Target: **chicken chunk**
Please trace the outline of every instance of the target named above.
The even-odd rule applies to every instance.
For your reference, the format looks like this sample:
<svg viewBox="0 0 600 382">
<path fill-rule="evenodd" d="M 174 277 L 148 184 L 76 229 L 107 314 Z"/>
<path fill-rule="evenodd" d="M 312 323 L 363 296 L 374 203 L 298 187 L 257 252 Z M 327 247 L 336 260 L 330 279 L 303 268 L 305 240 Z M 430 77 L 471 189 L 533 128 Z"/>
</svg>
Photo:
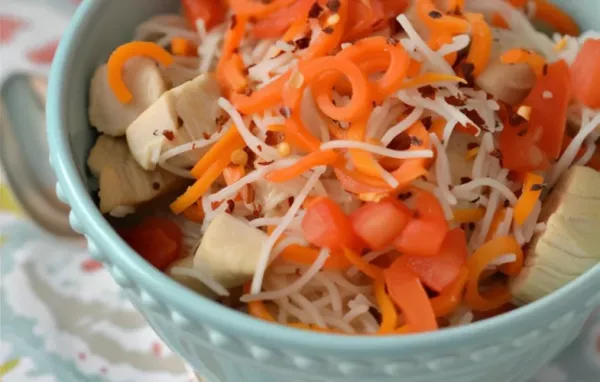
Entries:
<svg viewBox="0 0 600 382">
<path fill-rule="evenodd" d="M 505 64 L 498 60 L 492 62 L 477 78 L 475 82 L 480 88 L 498 99 L 512 105 L 516 105 L 525 100 L 533 88 L 536 82 L 536 77 L 534 72 L 529 65 L 525 63 L 515 64 Z"/>
<path fill-rule="evenodd" d="M 211 135 L 217 131 L 217 120 L 222 113 L 217 103 L 221 95 L 219 85 L 212 74 L 203 74 L 167 92 L 135 120 L 127 130 L 126 136 L 132 154 L 141 167 L 147 170 L 152 170 L 156 167 L 161 153 L 179 145 Z M 185 167 L 192 167 L 200 158 L 206 149 L 196 149 L 172 159 L 170 163 L 176 166 Z"/>
<path fill-rule="evenodd" d="M 171 174 L 162 170 L 150 172 L 142 169 L 133 158 L 124 139 L 114 138 L 104 135 L 99 137 L 88 159 L 88 164 L 91 171 L 99 180 L 100 209 L 102 213 L 109 213 L 116 209 L 127 207 L 134 207 L 169 192 L 182 185 L 182 180 Z"/>
<path fill-rule="evenodd" d="M 561 179 L 544 204 L 541 217 L 546 223 L 546 230 L 536 236 L 531 244 L 524 270 L 511 285 L 515 304 L 522 305 L 544 297 L 572 281 L 596 265 L 600 263 L 600 236 L 597 231 L 600 224 L 600 198 L 597 193 L 600 188 L 600 173 L 590 168 L 578 166 L 569 170 Z"/>
<path fill-rule="evenodd" d="M 210 270 L 212 277 L 227 289 L 243 285 L 252 278 L 261 253 L 262 248 L 269 237 L 260 230 L 251 226 L 247 223 L 228 214 L 224 213 L 217 216 L 210 224 L 196 252 L 194 259 L 195 266 Z"/>
<path fill-rule="evenodd" d="M 144 58 L 135 58 L 128 61 L 123 70 L 124 82 L 133 95 L 133 99 L 130 103 L 124 104 L 117 99 L 108 82 L 108 72 L 106 63 L 96 70 L 91 83 L 89 114 L 90 123 L 100 132 L 108 135 L 117 137 L 125 135 L 127 128 L 133 122 L 167 90 L 166 86 L 160 71 L 154 61 Z"/>
</svg>

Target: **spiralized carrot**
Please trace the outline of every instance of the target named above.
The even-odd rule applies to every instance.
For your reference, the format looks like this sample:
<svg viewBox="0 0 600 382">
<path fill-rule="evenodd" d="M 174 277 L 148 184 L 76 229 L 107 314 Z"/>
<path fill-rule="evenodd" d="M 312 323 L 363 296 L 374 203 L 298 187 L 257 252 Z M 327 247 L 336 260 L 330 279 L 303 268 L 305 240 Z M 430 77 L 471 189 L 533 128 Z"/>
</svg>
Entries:
<svg viewBox="0 0 600 382">
<path fill-rule="evenodd" d="M 183 213 L 184 217 L 193 222 L 200 223 L 204 222 L 205 214 L 202 207 L 200 203 L 196 203 L 186 209 Z"/>
<path fill-rule="evenodd" d="M 535 0 L 535 15 L 533 17 L 544 22 L 555 28 L 559 33 L 574 36 L 580 36 L 580 29 L 574 19 L 555 5 L 546 0 Z"/>
<path fill-rule="evenodd" d="M 498 229 L 500 225 L 504 220 L 506 215 L 507 209 L 502 207 L 497 210 L 492 220 L 488 234 L 486 238 L 486 240 L 491 240 Z"/>
<path fill-rule="evenodd" d="M 427 174 L 427 168 L 431 161 L 426 158 L 418 158 L 416 159 L 408 159 L 404 160 L 398 169 L 391 173 L 400 184 L 400 188 L 404 188 L 418 178 Z M 414 141 L 408 150 L 409 151 L 428 149 L 431 148 L 430 137 L 428 132 L 421 122 L 417 122 L 412 126 L 406 132 Z"/>
<path fill-rule="evenodd" d="M 356 195 L 363 194 L 386 194 L 392 191 L 391 187 L 381 179 L 370 177 L 360 173 L 355 170 L 350 170 L 339 168 L 334 168 L 334 172 L 342 187 L 347 191 Z"/>
<path fill-rule="evenodd" d="M 385 281 L 377 279 L 373 282 L 373 286 L 376 300 L 382 317 L 380 326 L 376 334 L 392 334 L 398 325 L 398 314 L 395 306 L 388 294 L 386 290 Z"/>
<path fill-rule="evenodd" d="M 225 72 L 228 62 L 239 48 L 241 42 L 245 34 L 248 18 L 234 15 L 232 17 L 230 28 L 226 33 L 221 52 L 221 56 L 217 65 L 217 77 L 222 84 L 227 83 L 227 75 L 230 74 Z"/>
<path fill-rule="evenodd" d="M 466 13 L 465 18 L 471 23 L 472 35 L 471 47 L 466 60 L 466 62 L 474 65 L 473 75 L 476 77 L 484 71 L 490 60 L 492 48 L 492 34 L 491 29 L 482 14 L 472 14 Z"/>
<path fill-rule="evenodd" d="M 225 181 L 228 186 L 233 184 L 237 182 L 245 176 L 246 172 L 244 166 L 238 165 L 228 165 L 223 172 L 223 176 Z M 242 195 L 241 197 L 242 192 L 241 191 L 235 196 L 235 201 L 242 201 Z"/>
<path fill-rule="evenodd" d="M 326 150 L 324 151 L 315 151 L 310 153 L 303 157 L 294 164 L 286 168 L 271 171 L 264 177 L 269 181 L 275 183 L 282 183 L 296 178 L 308 171 L 319 166 L 326 166 L 335 164 L 340 159 L 340 155 L 332 150 Z"/>
<path fill-rule="evenodd" d="M 197 49 L 195 45 L 191 42 L 184 38 L 176 37 L 171 40 L 171 50 L 174 55 L 179 56 L 188 56 L 188 57 L 197 55 Z"/>
<path fill-rule="evenodd" d="M 495 259 L 508 253 L 517 255 L 517 261 L 509 265 L 500 269 L 510 276 L 515 276 L 522 270 L 524 257 L 521 247 L 513 237 L 500 237 L 488 242 L 475 251 L 475 252 L 467 261 L 467 267 L 469 270 L 469 276 L 465 298 L 466 301 L 471 308 L 478 311 L 486 311 L 498 308 L 511 300 L 511 293 L 507 286 L 497 288 L 483 296 L 479 290 L 479 281 L 487 266 Z"/>
<path fill-rule="evenodd" d="M 333 25 L 325 27 L 334 30 L 330 31 L 323 30 L 317 39 L 308 48 L 303 55 L 302 58 L 306 60 L 324 56 L 324 55 L 328 54 L 338 47 L 342 40 L 343 34 L 344 34 L 348 19 L 348 9 L 350 0 L 339 0 L 339 5 L 337 13 L 338 17 L 338 21 Z"/>
<path fill-rule="evenodd" d="M 534 209 L 537 202 L 540 198 L 542 191 L 544 188 L 544 180 L 543 176 L 533 173 L 527 173 L 525 177 L 522 193 L 515 206 L 514 219 L 517 225 L 523 225 Z"/>
<path fill-rule="evenodd" d="M 460 272 L 455 282 L 444 290 L 437 296 L 430 300 L 434 311 L 437 317 L 443 317 L 449 315 L 457 309 L 463 299 L 463 293 L 469 277 L 469 270 L 467 267 L 463 267 Z"/>
<path fill-rule="evenodd" d="M 538 78 L 544 75 L 544 68 L 547 63 L 546 59 L 542 56 L 536 53 L 523 49 L 513 49 L 506 52 L 501 56 L 501 60 L 503 63 L 510 64 L 527 63 L 536 74 Z"/>
<path fill-rule="evenodd" d="M 348 261 L 352 263 L 355 267 L 368 276 L 374 280 L 383 282 L 384 278 L 383 269 L 375 265 L 365 262 L 359 254 L 348 248 L 344 248 L 343 252 Z"/>
<path fill-rule="evenodd" d="M 229 147 L 224 151 L 223 156 L 214 161 L 210 166 L 195 183 L 195 184 L 190 187 L 178 198 L 172 203 L 170 207 L 173 213 L 179 214 L 199 200 L 209 189 L 212 185 L 221 175 L 230 162 L 230 157 L 232 152 L 245 147 L 245 143 L 240 137 L 232 143 L 231 147 Z"/>
<path fill-rule="evenodd" d="M 319 249 L 301 246 L 299 245 L 290 245 L 283 250 L 280 255 L 284 259 L 299 264 L 308 265 L 312 265 L 318 257 L 320 253 Z M 325 262 L 322 269 L 325 270 L 334 270 L 336 271 L 349 269 L 353 265 L 341 253 L 332 252 Z"/>
<path fill-rule="evenodd" d="M 336 123 L 332 121 L 328 123 L 328 129 L 333 138 L 339 140 L 343 140 L 347 139 L 348 133 L 348 131 L 340 126 Z"/>
<path fill-rule="evenodd" d="M 301 62 L 298 66 L 298 78 L 301 83 L 295 83 L 293 74 L 289 82 L 285 85 L 283 95 L 284 104 L 293 110 L 297 110 L 305 88 L 313 83 L 317 84 L 320 77 L 324 74 L 331 71 L 340 72 L 351 82 L 353 95 L 348 105 L 339 107 L 334 104 L 332 99 L 331 90 L 327 91 L 321 85 L 317 88 L 313 87 L 317 104 L 323 113 L 334 120 L 343 121 L 350 121 L 365 114 L 370 101 L 369 96 L 369 85 L 366 77 L 358 67 L 351 60 L 338 57 L 323 57 L 308 61 Z"/>
<path fill-rule="evenodd" d="M 291 5 L 295 0 L 274 0 L 268 3 L 251 0 L 229 0 L 229 3 L 235 14 L 242 15 L 247 17 L 262 18 L 267 16 L 281 8 Z"/>
<path fill-rule="evenodd" d="M 232 146 L 241 139 L 238 131 L 233 125 L 208 151 L 194 167 L 191 171 L 191 173 L 195 178 L 199 179 L 209 167 L 220 158 L 226 157 L 225 153 Z"/>
<path fill-rule="evenodd" d="M 132 101 L 133 95 L 125 83 L 122 75 L 123 69 L 128 60 L 134 57 L 142 56 L 154 59 L 163 66 L 167 67 L 174 63 L 174 58 L 170 53 L 160 46 L 152 42 L 134 41 L 122 45 L 113 51 L 108 61 L 107 65 L 108 81 L 110 86 L 116 97 L 121 103 L 126 104 Z"/>
<path fill-rule="evenodd" d="M 448 33 L 455 35 L 468 33 L 470 29 L 470 25 L 466 20 L 453 16 L 445 15 L 435 7 L 432 0 L 416 0 L 416 7 L 417 15 L 428 28 L 433 31 L 439 31 Z"/>
<path fill-rule="evenodd" d="M 454 210 L 454 217 L 453 221 L 460 224 L 465 223 L 477 222 L 483 219 L 486 210 L 483 208 L 473 208 L 469 209 L 460 209 Z"/>
<path fill-rule="evenodd" d="M 438 83 L 449 82 L 457 82 L 465 84 L 468 82 L 461 77 L 450 75 L 438 73 L 433 73 L 429 72 L 412 78 L 401 85 L 400 89 L 408 89 L 421 87 L 429 85 L 433 85 Z"/>
<path fill-rule="evenodd" d="M 245 69 L 243 61 L 239 54 L 234 54 L 224 65 L 222 69 L 223 71 L 222 75 L 226 82 L 228 87 L 235 92 L 239 93 L 244 91 L 248 86 L 248 80 L 244 74 L 244 69 Z"/>
<path fill-rule="evenodd" d="M 303 123 L 298 112 L 295 112 L 286 120 L 283 131 L 287 142 L 292 146 L 304 151 L 309 152 L 317 151 L 320 149 L 321 141 L 314 136 L 306 128 Z"/>
<path fill-rule="evenodd" d="M 497 28 L 505 29 L 509 29 L 509 26 L 505 19 L 498 13 L 493 13 L 491 23 L 491 25 Z"/>
<path fill-rule="evenodd" d="M 238 111 L 248 115 L 257 113 L 261 113 L 279 103 L 280 103 L 284 86 L 289 79 L 291 74 L 292 73 L 288 72 L 267 85 L 254 92 L 250 95 L 236 94 L 231 94 L 229 98 Z"/>
<path fill-rule="evenodd" d="M 367 75 L 373 74 L 380 71 L 379 65 L 372 67 L 365 67 L 364 64 L 378 58 L 383 54 L 384 61 L 386 70 L 382 77 L 371 84 L 376 100 L 383 100 L 393 93 L 400 89 L 402 82 L 406 76 L 410 65 L 410 57 L 400 44 L 396 44 L 380 36 L 376 36 L 359 40 L 353 45 L 341 51 L 337 56 L 341 58 L 347 58 L 360 65 L 361 69 Z M 368 71 L 365 69 L 373 69 Z"/>
</svg>

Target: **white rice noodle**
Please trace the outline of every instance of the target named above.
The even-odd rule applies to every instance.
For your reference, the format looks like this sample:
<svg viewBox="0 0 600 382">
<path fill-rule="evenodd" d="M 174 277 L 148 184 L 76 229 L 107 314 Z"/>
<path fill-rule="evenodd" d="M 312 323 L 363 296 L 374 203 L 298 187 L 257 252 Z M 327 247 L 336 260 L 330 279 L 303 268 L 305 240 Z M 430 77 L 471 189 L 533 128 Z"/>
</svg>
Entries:
<svg viewBox="0 0 600 382">
<path fill-rule="evenodd" d="M 531 44 L 537 47 L 539 51 L 552 61 L 556 58 L 556 53 L 553 49 L 554 45 L 551 39 L 535 29 L 528 18 L 522 12 L 503 0 L 468 0 L 466 9 L 474 11 L 481 12 L 491 15 L 496 12 L 500 14 L 506 21 L 510 29 L 518 34 L 520 38 L 527 41 Z"/>
<path fill-rule="evenodd" d="M 301 266 L 297 265 L 276 265 L 278 266 L 273 266 L 270 271 L 272 274 L 277 275 L 295 275 Z"/>
<path fill-rule="evenodd" d="M 342 299 L 340 293 L 338 286 L 323 273 L 319 273 L 315 278 L 315 280 L 321 283 L 326 288 L 327 292 L 327 297 L 329 298 L 332 309 L 337 315 L 341 317 L 343 313 Z"/>
<path fill-rule="evenodd" d="M 367 305 L 361 305 L 357 304 L 352 308 L 343 316 L 342 320 L 347 323 L 349 324 L 353 321 L 360 316 L 369 312 L 369 306 Z"/>
<path fill-rule="evenodd" d="M 249 68 L 248 73 L 249 77 L 257 81 L 266 82 L 271 79 L 270 74 L 273 70 L 282 66 L 290 63 L 294 59 L 294 55 L 291 53 L 284 53 L 274 58 L 268 59 L 262 61 L 256 65 Z"/>
<path fill-rule="evenodd" d="M 229 291 L 216 280 L 207 272 L 196 267 L 192 268 L 180 267 L 174 267 L 171 269 L 171 273 L 176 276 L 180 276 L 189 277 L 199 280 L 203 284 L 210 289 L 215 293 L 220 296 L 228 296 L 230 295 Z"/>
<path fill-rule="evenodd" d="M 453 220 L 454 216 L 453 212 L 452 207 L 448 199 L 445 195 L 443 190 L 439 187 L 435 189 L 433 193 L 436 197 L 440 203 L 441 206 L 446 220 L 449 221 Z"/>
<path fill-rule="evenodd" d="M 273 259 L 271 253 L 274 246 L 286 229 L 289 226 L 305 200 L 318 181 L 325 171 L 325 168 L 317 168 L 309 178 L 305 185 L 295 198 L 294 202 L 290 207 L 283 218 L 282 222 L 277 226 L 265 244 L 258 262 L 252 282 L 251 293 L 256 296 L 260 293 L 264 275 L 269 263 Z M 319 256 L 305 275 L 309 274 L 310 278 L 305 279 L 307 283 L 323 265 L 329 254 L 329 250 L 322 250 Z M 291 286 L 297 287 L 292 285 L 285 290 L 295 290 Z"/>
<path fill-rule="evenodd" d="M 280 158 L 277 150 L 267 145 L 252 134 L 238 111 L 235 108 L 227 99 L 221 97 L 218 102 L 219 105 L 230 117 L 241 136 L 247 145 L 257 156 L 266 160 L 275 160 Z"/>
<path fill-rule="evenodd" d="M 383 146 L 387 146 L 398 136 L 404 132 L 417 122 L 421 117 L 424 111 L 422 107 L 416 107 L 409 115 L 397 124 L 391 127 L 384 135 L 381 140 Z"/>
<path fill-rule="evenodd" d="M 454 130 L 458 123 L 458 121 L 456 120 L 451 120 L 446 123 L 446 124 L 443 131 L 442 140 L 444 147 L 447 147 L 449 141 Z"/>
<path fill-rule="evenodd" d="M 433 150 L 415 150 L 411 151 L 407 150 L 392 150 L 381 146 L 358 141 L 342 140 L 334 140 L 321 145 L 321 150 L 342 149 L 357 149 L 366 151 L 384 157 L 400 159 L 431 158 L 433 157 Z"/>
<path fill-rule="evenodd" d="M 297 162 L 297 159 L 291 158 L 280 160 L 268 165 L 259 168 L 245 176 L 238 181 L 222 189 L 218 192 L 210 196 L 210 201 L 215 202 L 225 200 L 229 198 L 233 198 L 243 187 L 247 185 L 263 179 L 268 172 L 290 166 Z"/>
<path fill-rule="evenodd" d="M 436 53 L 441 56 L 445 56 L 452 53 L 460 51 L 468 46 L 470 42 L 470 37 L 466 33 L 462 35 L 458 35 L 453 37 L 451 43 L 446 44 L 442 45 L 440 49 Z"/>
<path fill-rule="evenodd" d="M 200 58 L 200 64 L 199 69 L 200 73 L 204 73 L 209 72 L 213 64 L 217 59 L 220 52 L 220 48 L 221 42 L 224 37 L 224 31 L 227 26 L 223 25 L 212 30 L 206 36 L 198 46 L 198 54 Z"/>
<path fill-rule="evenodd" d="M 403 13 L 397 17 L 397 20 L 403 28 L 412 42 L 414 43 L 415 47 L 425 58 L 433 69 L 441 73 L 454 75 L 455 73 L 451 66 L 446 62 L 443 56 L 433 51 L 419 35 L 407 17 Z"/>
<path fill-rule="evenodd" d="M 378 137 L 377 136 L 376 132 L 380 131 L 385 120 L 390 111 L 392 103 L 391 102 L 391 98 L 387 98 L 381 106 L 376 106 L 371 114 L 367 123 L 366 132 L 366 136 L 370 138 Z"/>
<path fill-rule="evenodd" d="M 356 285 L 352 283 L 339 273 L 333 272 L 327 272 L 326 275 L 334 282 L 341 287 L 343 291 L 348 292 L 354 295 L 359 294 L 366 294 L 372 292 L 372 285 L 359 286 L 361 285 Z"/>
<path fill-rule="evenodd" d="M 496 179 L 490 178 L 479 178 L 465 184 L 454 187 L 453 192 L 458 198 L 461 193 L 471 191 L 485 186 L 490 187 L 497 190 L 509 201 L 511 205 L 515 205 L 518 199 L 515 194 L 504 184 Z"/>
<path fill-rule="evenodd" d="M 414 107 L 418 107 L 429 110 L 442 117 L 447 120 L 454 119 L 441 104 L 435 100 L 424 98 L 417 92 L 409 89 L 410 90 L 402 90 L 396 93 L 396 95 L 400 100 L 406 104 Z"/>
<path fill-rule="evenodd" d="M 441 194 L 440 196 L 445 200 L 444 205 L 452 206 L 457 204 L 457 198 L 450 190 L 450 186 L 452 186 L 452 177 L 449 160 L 445 147 L 442 144 L 435 133 L 431 133 L 430 136 L 431 141 L 437 152 L 435 163 L 435 171 L 437 178 L 438 189 Z M 450 208 L 450 214 L 446 214 L 450 221 L 454 217 Z"/>
<path fill-rule="evenodd" d="M 392 189 L 397 189 L 400 185 L 400 184 L 396 178 L 389 172 L 382 167 L 378 162 L 375 162 L 375 166 L 379 168 L 380 174 L 382 178 Z"/>
<path fill-rule="evenodd" d="M 585 149 L 585 153 L 575 162 L 575 165 L 585 165 L 591 160 L 595 153 L 597 145 L 596 147 L 595 140 L 592 140 L 588 139 L 586 143 Z"/>
<path fill-rule="evenodd" d="M 287 318 L 294 317 L 298 321 L 302 323 L 309 324 L 314 323 L 314 321 L 309 314 L 300 308 L 297 307 L 289 302 L 288 298 L 283 298 L 274 301 L 279 309 L 278 321 L 283 324 L 287 324 L 288 322 Z"/>
<path fill-rule="evenodd" d="M 412 185 L 418 188 L 429 192 L 432 193 L 437 189 L 436 185 L 421 179 L 417 179 L 412 182 Z"/>
<path fill-rule="evenodd" d="M 370 252 L 363 256 L 363 261 L 367 262 L 365 263 L 370 263 L 376 259 L 392 251 L 393 249 L 394 248 L 389 248 L 383 250 Z M 360 273 L 359 269 L 353 266 L 347 271 L 347 275 L 350 277 L 354 277 Z"/>
<path fill-rule="evenodd" d="M 370 334 L 374 334 L 379 330 L 379 326 L 376 320 L 371 313 L 367 313 L 362 315 L 359 318 L 360 322 L 363 326 L 363 329 L 365 333 Z"/>
<path fill-rule="evenodd" d="M 551 170 L 549 180 L 549 187 L 553 187 L 563 173 L 570 167 L 574 160 L 583 143 L 586 139 L 600 124 L 600 115 L 598 115 L 593 118 L 591 122 L 581 128 L 558 161 Z"/>
<path fill-rule="evenodd" d="M 493 237 L 495 238 L 507 236 L 509 235 L 511 226 L 513 221 L 514 209 L 510 207 L 506 209 L 505 215 L 503 221 L 499 224 L 497 229 Z"/>
<path fill-rule="evenodd" d="M 323 119 L 310 89 L 306 89 L 301 102 L 301 119 L 304 124 L 314 136 L 320 136 L 322 142 L 327 142 L 331 139 L 329 130 L 327 124 Z M 286 123 L 284 118 L 281 124 Z"/>
<path fill-rule="evenodd" d="M 481 129 L 475 123 L 456 107 L 451 105 L 442 97 L 438 95 L 435 100 L 446 112 L 451 118 L 448 118 L 448 120 L 455 120 L 459 123 L 465 126 L 471 125 L 475 127 L 477 131 L 476 136 L 477 136 L 481 133 Z"/>
<path fill-rule="evenodd" d="M 282 218 L 272 217 L 274 218 L 258 218 L 253 220 L 249 222 L 249 225 L 253 227 L 263 227 L 281 224 Z"/>
<path fill-rule="evenodd" d="M 542 222 L 541 222 L 537 224 L 536 223 L 535 230 L 535 234 L 539 234 L 545 232 L 545 231 L 547 228 L 547 227 L 546 223 Z"/>
<path fill-rule="evenodd" d="M 494 189 L 491 193 L 485 215 L 480 224 L 481 227 L 479 233 L 476 244 L 478 246 L 483 245 L 489 232 L 489 230 L 499 204 L 503 202 L 499 189 Z M 497 181 L 504 184 L 508 175 L 509 171 L 503 168 L 497 178 Z"/>
<path fill-rule="evenodd" d="M 257 301 L 262 300 L 274 300 L 289 296 L 302 290 L 302 288 L 308 284 L 318 273 L 322 268 L 329 255 L 329 249 L 322 249 L 319 255 L 311 266 L 306 271 L 306 272 L 292 283 L 281 289 L 274 291 L 246 294 L 242 296 L 240 300 L 243 302 Z M 254 280 L 257 280 L 257 274 L 255 274 Z M 259 287 L 260 288 L 262 284 L 262 280 L 261 280 Z M 261 278 L 264 277 L 264 272 Z"/>
<path fill-rule="evenodd" d="M 523 227 L 516 224 L 513 224 L 513 234 L 519 245 L 522 246 L 526 243 L 525 236 L 523 231 Z"/>
<path fill-rule="evenodd" d="M 484 133 L 480 147 L 476 157 L 473 164 L 472 173 L 472 179 L 479 179 L 484 177 L 484 169 L 486 162 L 489 158 L 489 154 L 493 149 L 494 144 L 493 141 L 493 135 L 490 133 Z"/>
<path fill-rule="evenodd" d="M 356 330 L 350 325 L 344 321 L 340 318 L 332 317 L 328 316 L 330 317 L 325 317 L 325 321 L 329 326 L 350 334 L 356 333 Z"/>
<path fill-rule="evenodd" d="M 322 327 L 326 327 L 326 323 L 318 308 L 299 292 L 295 292 L 297 293 L 293 293 L 288 297 L 294 302 L 304 311 L 310 315 L 312 319 L 315 324 Z"/>
</svg>

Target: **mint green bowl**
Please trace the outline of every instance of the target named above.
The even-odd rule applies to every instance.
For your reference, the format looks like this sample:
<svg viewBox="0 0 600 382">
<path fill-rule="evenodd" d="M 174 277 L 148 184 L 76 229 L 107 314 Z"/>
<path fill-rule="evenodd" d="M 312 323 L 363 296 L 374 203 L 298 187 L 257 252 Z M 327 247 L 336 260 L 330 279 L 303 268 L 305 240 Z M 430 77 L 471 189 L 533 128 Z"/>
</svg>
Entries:
<svg viewBox="0 0 600 382">
<path fill-rule="evenodd" d="M 319 334 L 268 324 L 210 301 L 180 286 L 149 265 L 126 245 L 99 212 L 87 188 L 86 157 L 95 137 L 87 118 L 87 99 L 88 85 L 95 67 L 105 61 L 114 48 L 130 39 L 136 25 L 154 15 L 176 9 L 177 0 L 87 0 L 81 5 L 59 47 L 51 75 L 48 108 L 48 123 L 51 160 L 58 177 L 57 193 L 60 199 L 72 207 L 70 222 L 73 228 L 86 236 L 91 254 L 106 265 L 115 279 L 165 342 L 210 382 L 280 382 L 287 381 L 400 382 L 440 381 L 455 382 L 484 381 L 499 382 L 525 382 L 576 337 L 590 313 L 600 305 L 600 265 L 547 298 L 508 314 L 464 327 L 428 334 L 399 337 L 356 337 Z M 600 16 L 600 0 L 561 1 L 586 28 L 597 26 Z"/>
</svg>

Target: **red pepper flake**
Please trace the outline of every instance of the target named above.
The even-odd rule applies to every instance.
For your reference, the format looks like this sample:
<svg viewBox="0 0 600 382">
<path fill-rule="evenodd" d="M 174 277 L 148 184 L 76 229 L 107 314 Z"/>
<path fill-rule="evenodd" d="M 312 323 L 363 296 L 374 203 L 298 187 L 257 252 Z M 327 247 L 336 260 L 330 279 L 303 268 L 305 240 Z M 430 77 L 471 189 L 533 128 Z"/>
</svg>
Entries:
<svg viewBox="0 0 600 382">
<path fill-rule="evenodd" d="M 460 65 L 460 72 L 462 73 L 462 77 L 467 81 L 467 84 L 459 84 L 462 86 L 472 86 L 474 82 L 474 76 L 473 74 L 475 69 L 474 64 L 466 62 L 462 62 Z"/>
<path fill-rule="evenodd" d="M 230 28 L 233 29 L 236 27 L 237 23 L 237 17 L 234 13 L 231 17 L 231 23 Z"/>
<path fill-rule="evenodd" d="M 261 151 L 263 150 L 261 145 L 257 145 L 257 149 L 259 152 L 263 152 Z"/>
<path fill-rule="evenodd" d="M 207 140 L 211 138 L 211 135 L 209 133 L 205 132 L 201 135 L 203 135 L 203 138 Z"/>
<path fill-rule="evenodd" d="M 468 227 L 470 231 L 474 231 L 476 227 L 475 223 L 471 222 L 468 225 Z"/>
<path fill-rule="evenodd" d="M 152 184 L 152 188 L 157 191 L 160 189 L 160 183 L 156 182 L 153 182 Z"/>
<path fill-rule="evenodd" d="M 504 200 L 503 205 L 504 208 L 508 208 L 510 205 L 510 201 L 508 200 Z"/>
<path fill-rule="evenodd" d="M 293 204 L 295 200 L 295 198 L 293 196 L 290 196 L 288 199 L 288 203 L 291 208 L 292 203 Z"/>
<path fill-rule="evenodd" d="M 394 38 L 390 37 L 387 39 L 387 43 L 392 46 L 394 46 L 398 45 L 399 41 Z"/>
<path fill-rule="evenodd" d="M 92 259 L 84 260 L 81 264 L 81 270 L 86 273 L 91 273 L 103 268 L 103 264 L 97 261 Z"/>
<path fill-rule="evenodd" d="M 433 124 L 432 118 L 433 117 L 429 116 L 422 119 L 421 118 L 421 123 L 424 125 L 425 129 L 429 131 L 431 128 Z"/>
<path fill-rule="evenodd" d="M 184 123 L 184 122 L 182 118 L 178 116 L 177 119 L 177 127 L 179 128 L 183 127 Z"/>
<path fill-rule="evenodd" d="M 302 50 L 308 48 L 310 44 L 310 37 L 304 37 L 294 41 L 294 44 L 297 49 Z"/>
<path fill-rule="evenodd" d="M 397 136 L 388 144 L 387 148 L 394 150 L 397 150 L 402 151 L 410 149 L 412 143 L 412 139 L 405 131 Z"/>
<path fill-rule="evenodd" d="M 336 13 L 338 12 L 341 6 L 341 2 L 338 0 L 329 0 L 326 5 L 329 10 Z"/>
<path fill-rule="evenodd" d="M 284 141 L 285 139 L 285 135 L 281 132 L 272 131 L 268 131 L 266 134 L 265 143 L 270 146 L 275 146 Z"/>
<path fill-rule="evenodd" d="M 462 99 L 456 96 L 447 96 L 449 97 L 445 97 L 445 100 L 448 104 L 456 107 L 460 107 L 465 105 L 465 100 Z"/>
<path fill-rule="evenodd" d="M 543 65 L 543 71 L 542 69 L 543 76 L 547 76 L 548 72 L 548 65 L 547 63 Z"/>
<path fill-rule="evenodd" d="M 423 145 L 423 141 L 422 140 L 415 136 L 410 136 L 411 144 L 411 145 L 415 146 L 419 146 Z"/>
<path fill-rule="evenodd" d="M 167 140 L 172 141 L 175 139 L 174 134 L 173 132 L 169 130 L 165 130 L 164 132 L 163 130 L 163 135 Z"/>
<path fill-rule="evenodd" d="M 264 161 L 266 162 L 261 162 L 257 163 L 258 165 L 263 166 L 267 166 L 274 163 L 274 161 Z"/>
<path fill-rule="evenodd" d="M 86 360 L 87 359 L 87 355 L 85 353 L 81 352 L 79 352 L 78 355 L 78 359 L 82 361 Z"/>
<path fill-rule="evenodd" d="M 476 110 L 470 110 L 466 109 L 468 110 L 462 110 L 465 115 L 473 122 L 479 127 L 482 128 L 485 126 L 485 121 L 479 114 Z"/>
<path fill-rule="evenodd" d="M 106 375 L 108 372 L 108 368 L 106 367 L 101 367 L 99 371 L 100 371 L 101 374 Z"/>
<path fill-rule="evenodd" d="M 520 130 L 517 134 L 519 137 L 523 137 L 524 136 L 528 133 L 528 129 L 526 128 L 524 128 Z"/>
<path fill-rule="evenodd" d="M 408 199 L 412 198 L 413 194 L 412 192 L 405 192 L 407 193 L 402 193 L 398 195 L 398 198 L 403 201 L 410 200 Z"/>
<path fill-rule="evenodd" d="M 435 99 L 436 89 L 431 86 L 432 85 L 428 85 L 418 88 L 418 90 L 419 92 L 423 98 L 428 98 L 432 100 L 434 100 Z"/>
<path fill-rule="evenodd" d="M 322 30 L 325 34 L 331 35 L 334 31 L 334 28 L 331 26 L 329 26 L 325 28 Z"/>
<path fill-rule="evenodd" d="M 284 116 L 286 118 L 290 118 L 292 112 L 290 108 L 286 107 L 281 107 L 279 110 L 282 116 Z"/>
<path fill-rule="evenodd" d="M 308 14 L 309 18 L 318 18 L 322 12 L 323 10 L 319 4 L 317 3 L 319 2 L 315 2 L 310 9 Z"/>
<path fill-rule="evenodd" d="M 546 185 L 544 184 L 535 184 L 531 186 L 531 191 L 541 191 L 545 189 L 546 187 Z"/>
<path fill-rule="evenodd" d="M 235 202 L 232 200 L 227 200 L 227 207 L 225 211 L 226 213 L 231 214 L 234 212 L 235 206 Z"/>
<path fill-rule="evenodd" d="M 440 12 L 436 10 L 433 10 L 428 13 L 429 17 L 430 17 L 434 19 L 439 19 L 443 17 L 443 14 Z"/>
<path fill-rule="evenodd" d="M 161 344 L 157 342 L 154 342 L 152 346 L 152 353 L 158 358 L 160 358 L 162 355 L 162 350 L 163 348 Z"/>
<path fill-rule="evenodd" d="M 229 119 L 229 116 L 227 115 L 222 115 L 218 117 L 215 122 L 217 126 L 219 126 L 221 127 L 227 123 Z"/>
<path fill-rule="evenodd" d="M 462 177 L 461 176 L 460 181 L 461 186 L 462 184 L 466 184 L 472 181 L 473 180 L 469 177 Z"/>
<path fill-rule="evenodd" d="M 470 142 L 469 144 L 468 142 L 467 148 L 468 150 L 472 150 L 478 148 L 479 148 L 479 144 L 475 142 Z"/>
</svg>

